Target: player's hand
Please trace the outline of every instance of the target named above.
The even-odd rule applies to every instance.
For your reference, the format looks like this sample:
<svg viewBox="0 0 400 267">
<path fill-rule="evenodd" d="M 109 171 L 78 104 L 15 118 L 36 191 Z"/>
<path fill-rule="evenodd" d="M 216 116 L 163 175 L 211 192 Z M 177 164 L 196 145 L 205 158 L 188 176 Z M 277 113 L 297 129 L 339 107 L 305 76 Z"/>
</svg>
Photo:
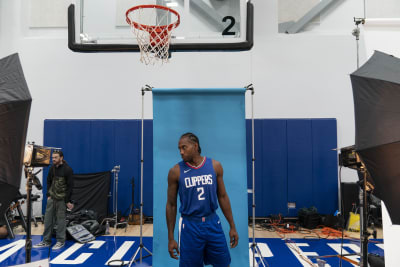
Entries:
<svg viewBox="0 0 400 267">
<path fill-rule="evenodd" d="M 174 240 L 170 240 L 168 244 L 168 250 L 171 258 L 178 259 L 179 259 L 178 257 L 180 254 L 178 249 L 178 245 L 176 241 Z"/>
<path fill-rule="evenodd" d="M 231 228 L 229 233 L 230 239 L 230 244 L 231 248 L 235 248 L 237 246 L 239 238 L 238 234 L 235 228 Z"/>
</svg>

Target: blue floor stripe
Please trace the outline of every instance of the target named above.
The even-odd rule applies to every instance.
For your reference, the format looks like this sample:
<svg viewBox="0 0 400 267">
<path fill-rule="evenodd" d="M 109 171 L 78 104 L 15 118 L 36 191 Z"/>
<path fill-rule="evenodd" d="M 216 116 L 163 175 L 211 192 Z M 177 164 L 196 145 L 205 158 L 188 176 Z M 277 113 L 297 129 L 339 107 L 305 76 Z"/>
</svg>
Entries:
<svg viewBox="0 0 400 267">
<path fill-rule="evenodd" d="M 115 237 L 115 242 L 113 236 L 100 236 L 91 244 L 80 244 L 69 240 L 63 248 L 56 252 L 50 251 L 50 260 L 51 266 L 106 266 L 106 263 L 115 255 L 125 261 L 130 261 L 133 256 L 139 247 L 140 241 L 139 237 L 125 236 L 119 236 Z M 284 266 L 299 267 L 304 266 L 294 252 L 288 246 L 288 241 L 276 238 L 257 238 L 256 241 L 263 257 L 267 262 L 269 267 L 278 266 Z M 316 264 L 316 259 L 312 256 L 332 255 L 340 253 L 340 248 L 341 240 L 311 239 L 291 239 L 296 245 L 311 260 Z M 0 240 L 0 266 L 7 266 L 21 264 L 25 263 L 25 236 L 19 235 L 14 239 L 6 239 Z M 383 240 L 370 240 L 369 247 L 369 252 L 383 256 Z M 356 253 L 359 248 L 359 243 L 349 240 L 344 240 L 343 254 Z M 47 258 L 49 250 L 48 248 L 43 248 L 39 249 L 32 249 L 32 262 Z M 323 258 L 329 266 L 340 266 L 340 261 L 338 257 Z M 143 237 L 143 245 L 152 252 L 152 237 Z M 143 266 L 151 266 L 152 257 L 144 257 L 149 254 L 143 250 Z M 32 243 L 36 244 L 40 242 L 43 236 L 35 236 L 32 236 Z M 342 261 L 342 267 L 353 266 L 350 262 Z M 351 259 L 359 261 L 359 256 L 353 256 Z M 259 260 L 257 253 L 255 258 Z M 251 240 L 249 240 L 249 247 L 251 244 Z M 131 266 L 139 266 L 134 264 Z"/>
</svg>

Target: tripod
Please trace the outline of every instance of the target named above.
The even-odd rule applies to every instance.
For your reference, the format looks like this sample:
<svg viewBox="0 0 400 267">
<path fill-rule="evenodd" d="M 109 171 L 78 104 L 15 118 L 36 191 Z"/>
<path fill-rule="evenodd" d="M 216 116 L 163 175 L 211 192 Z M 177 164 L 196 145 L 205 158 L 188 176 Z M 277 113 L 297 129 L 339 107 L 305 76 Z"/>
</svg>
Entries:
<svg viewBox="0 0 400 267">
<path fill-rule="evenodd" d="M 143 249 L 147 251 L 151 256 L 152 254 L 143 244 L 143 234 L 142 230 L 143 226 L 143 175 L 144 161 L 143 156 L 144 124 L 144 99 L 145 91 L 150 91 L 153 89 L 149 86 L 147 84 L 144 88 L 143 86 L 141 90 L 142 98 L 142 106 L 141 127 L 141 166 L 140 187 L 140 243 L 138 248 L 132 258 L 130 262 L 129 267 L 130 267 L 135 260 L 137 255 L 139 254 L 139 260 L 140 264 L 142 264 L 143 254 Z"/>
<path fill-rule="evenodd" d="M 264 258 L 263 258 L 260 250 L 255 240 L 255 206 L 256 208 L 255 201 L 255 162 L 254 141 L 254 116 L 253 103 L 254 89 L 252 85 L 253 84 L 251 84 L 246 87 L 246 90 L 250 90 L 251 92 L 251 98 L 252 130 L 252 243 L 251 247 L 252 253 L 252 267 L 256 267 L 256 262 L 258 267 L 260 264 L 265 267 L 269 265 L 268 264 Z M 260 259 L 258 263 L 256 259 L 255 260 L 256 255 L 256 252 Z"/>
</svg>

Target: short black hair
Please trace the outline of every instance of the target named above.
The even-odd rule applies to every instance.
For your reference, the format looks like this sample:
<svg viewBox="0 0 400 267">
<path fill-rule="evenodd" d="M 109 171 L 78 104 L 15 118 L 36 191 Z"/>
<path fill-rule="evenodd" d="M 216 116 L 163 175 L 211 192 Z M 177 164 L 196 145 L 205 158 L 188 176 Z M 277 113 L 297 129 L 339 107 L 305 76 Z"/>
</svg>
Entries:
<svg viewBox="0 0 400 267">
<path fill-rule="evenodd" d="M 184 134 L 183 134 L 180 139 L 184 138 L 184 137 L 188 138 L 191 142 L 199 144 L 198 145 L 198 152 L 201 153 L 201 148 L 199 143 L 199 139 L 195 134 L 188 132 Z"/>
<path fill-rule="evenodd" d="M 61 157 L 64 157 L 63 152 L 60 150 L 57 150 L 53 151 L 53 154 L 57 154 Z"/>
</svg>

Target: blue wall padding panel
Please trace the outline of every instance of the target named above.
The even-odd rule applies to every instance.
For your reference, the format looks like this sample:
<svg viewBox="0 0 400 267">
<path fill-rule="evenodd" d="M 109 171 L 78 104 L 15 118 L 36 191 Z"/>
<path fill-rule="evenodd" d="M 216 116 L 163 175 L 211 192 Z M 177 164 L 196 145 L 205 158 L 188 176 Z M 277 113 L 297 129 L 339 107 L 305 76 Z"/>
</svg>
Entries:
<svg viewBox="0 0 400 267">
<path fill-rule="evenodd" d="M 270 196 L 267 202 L 261 200 L 265 206 L 261 211 L 270 209 L 270 214 L 277 214 L 286 209 L 287 190 L 288 182 L 285 178 L 288 174 L 288 169 L 287 154 L 288 156 L 286 139 L 287 135 L 286 122 L 281 120 L 263 120 L 263 133 L 262 137 L 264 141 L 262 149 L 263 157 L 267 162 L 267 168 L 264 168 L 265 174 L 263 181 L 268 189 L 268 193 Z M 271 203 L 277 203 L 272 206 Z M 265 151 L 269 151 L 269 153 L 265 153 Z"/>
<path fill-rule="evenodd" d="M 113 121 L 91 121 L 90 140 L 90 148 L 87 160 L 89 161 L 90 170 L 94 170 L 99 163 L 107 169 L 105 170 L 111 170 L 114 165 L 118 165 L 115 161 L 115 148 L 114 144 L 115 138 L 114 130 L 115 126 Z"/>
<path fill-rule="evenodd" d="M 180 136 L 186 132 L 193 132 L 199 137 L 203 155 L 220 161 L 224 169 L 224 179 L 227 191 L 230 198 L 235 223 L 240 239 L 238 247 L 231 250 L 232 262 L 230 266 L 248 266 L 249 262 L 248 245 L 248 234 L 246 156 L 245 92 L 244 88 L 237 89 L 153 89 L 154 165 L 154 193 L 153 256 L 153 266 L 178 266 L 178 261 L 170 258 L 167 247 L 168 243 L 168 237 L 165 216 L 165 208 L 167 196 L 167 176 L 170 168 L 180 161 L 180 155 L 177 147 Z M 219 208 L 217 211 L 220 217 L 228 242 L 229 240 L 229 226 Z M 178 226 L 176 226 L 175 233 L 177 241 Z"/>
<path fill-rule="evenodd" d="M 288 184 L 287 179 L 287 151 L 286 128 L 286 120 L 265 120 L 257 119 L 254 121 L 255 125 L 255 176 L 256 216 L 260 217 L 267 216 L 271 214 L 278 214 L 287 209 L 287 188 Z M 247 120 L 247 137 L 248 187 L 252 189 L 251 151 L 251 120 Z M 252 195 L 249 193 L 249 214 L 252 214 L 252 209 L 250 204 L 252 203 Z"/>
<path fill-rule="evenodd" d="M 313 202 L 320 213 L 327 214 L 331 213 L 337 209 L 338 209 L 338 188 L 338 183 L 337 168 L 338 164 L 337 159 L 337 151 L 332 149 L 337 147 L 337 140 L 335 135 L 337 126 L 336 124 L 336 120 L 332 119 L 314 119 L 312 122 L 312 136 L 313 144 L 312 142 L 313 156 Z"/>
<path fill-rule="evenodd" d="M 337 148 L 337 132 L 336 119 L 255 119 L 255 160 L 256 206 L 256 217 L 264 217 L 279 213 L 285 216 L 297 216 L 298 208 L 315 206 L 321 214 L 333 214 L 338 207 L 337 160 L 337 152 L 331 149 Z M 249 190 L 252 186 L 251 157 L 251 120 L 247 120 L 247 162 L 248 168 L 247 173 Z M 287 202 L 296 202 L 296 209 L 287 209 Z M 253 197 L 249 194 L 249 215 L 252 214 L 251 202 Z"/>
<path fill-rule="evenodd" d="M 337 161 L 337 152 L 332 149 L 337 147 L 337 128 L 335 119 L 255 119 L 255 143 L 256 217 L 263 217 L 280 213 L 284 216 L 292 216 L 297 214 L 298 208 L 308 205 L 315 206 L 319 212 L 325 214 L 334 213 L 338 206 Z M 124 213 L 129 211 L 129 207 L 131 203 L 131 181 L 134 180 L 134 199 L 135 207 L 139 209 L 140 199 L 140 150 L 141 120 L 46 120 L 44 126 L 44 145 L 62 147 L 68 161 L 76 173 L 87 173 L 111 170 L 114 165 L 121 165 L 121 171 L 119 177 L 119 210 Z M 153 216 L 153 120 L 144 120 L 144 215 Z M 251 120 L 246 120 L 247 175 L 248 189 L 252 186 L 251 159 Z M 287 205 L 288 201 L 296 202 L 297 208 L 288 212 Z M 251 205 L 252 199 L 249 193 L 248 211 L 249 217 L 252 213 Z M 112 202 L 110 197 L 109 205 L 112 212 Z M 47 175 L 47 168 L 44 168 L 45 178 Z M 48 187 L 43 187 L 45 193 Z"/>
<path fill-rule="evenodd" d="M 288 202 L 295 202 L 297 208 L 309 207 L 313 205 L 312 199 L 313 199 L 312 195 L 313 191 L 312 183 L 313 179 L 312 174 L 312 145 L 311 124 L 311 120 L 287 120 L 287 135 L 288 157 Z M 292 214 L 289 215 L 296 215 L 297 211 Z"/>
</svg>

